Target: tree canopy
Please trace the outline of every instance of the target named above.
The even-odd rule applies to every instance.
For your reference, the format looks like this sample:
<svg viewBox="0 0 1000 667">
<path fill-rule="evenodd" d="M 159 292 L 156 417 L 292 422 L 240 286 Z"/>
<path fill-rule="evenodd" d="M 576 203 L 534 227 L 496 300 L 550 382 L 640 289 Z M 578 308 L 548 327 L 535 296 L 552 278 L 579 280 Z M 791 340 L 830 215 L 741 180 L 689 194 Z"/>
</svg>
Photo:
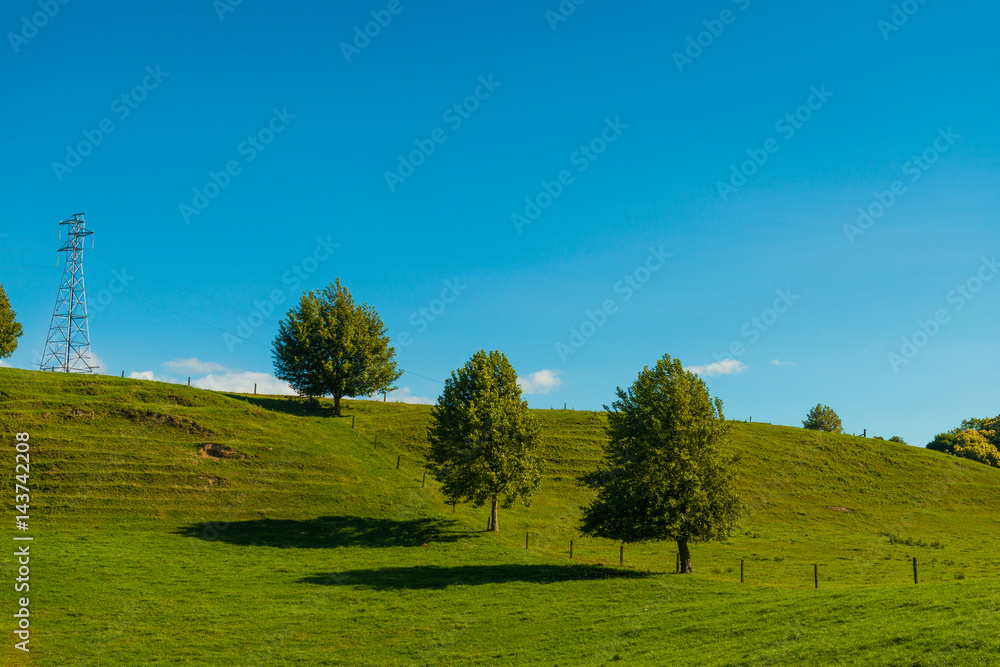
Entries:
<svg viewBox="0 0 1000 667">
<path fill-rule="evenodd" d="M 492 508 L 490 530 L 499 532 L 498 503 L 508 510 L 519 498 L 527 506 L 542 477 L 538 452 L 540 430 L 521 395 L 515 371 L 503 352 L 480 350 L 462 367 L 452 373 L 431 412 L 429 470 L 440 483 L 448 502 L 471 501 L 477 508 L 490 501 Z"/>
<path fill-rule="evenodd" d="M 393 383 L 402 375 L 394 359 L 394 352 L 382 321 L 376 311 L 366 303 L 356 307 L 350 293 L 337 280 L 321 291 L 311 291 L 303 295 L 298 305 L 288 311 L 286 318 L 279 323 L 279 331 L 274 341 L 272 354 L 276 377 L 286 381 L 294 390 L 308 397 L 333 395 L 335 415 L 340 416 L 340 399 L 345 396 L 366 396 L 395 389 Z"/>
<path fill-rule="evenodd" d="M 0 283 L 0 359 L 9 357 L 15 352 L 18 345 L 18 338 L 22 336 L 22 325 L 16 321 L 16 313 L 12 308 L 4 288 Z"/>
<path fill-rule="evenodd" d="M 804 429 L 816 430 L 835 433 L 843 433 L 841 419 L 833 409 L 826 405 L 822 404 L 818 404 L 811 409 L 803 423 Z"/>
<path fill-rule="evenodd" d="M 607 438 L 601 467 L 584 480 L 598 490 L 596 499 L 585 509 L 581 529 L 584 534 L 628 542 L 676 540 L 680 554 L 682 572 L 693 572 L 688 544 L 727 539 L 744 507 L 735 487 L 738 457 L 728 450 L 728 426 L 724 420 L 721 400 L 711 398 L 703 379 L 684 369 L 680 361 L 665 354 L 653 368 L 645 367 L 628 390 L 617 388 L 617 400 L 608 409 Z"/>
<path fill-rule="evenodd" d="M 964 420 L 959 427 L 937 435 L 932 442 L 927 444 L 925 448 L 977 461 L 995 467 L 1000 467 L 1000 416 L 990 419 L 980 419 L 976 418 Z"/>
</svg>

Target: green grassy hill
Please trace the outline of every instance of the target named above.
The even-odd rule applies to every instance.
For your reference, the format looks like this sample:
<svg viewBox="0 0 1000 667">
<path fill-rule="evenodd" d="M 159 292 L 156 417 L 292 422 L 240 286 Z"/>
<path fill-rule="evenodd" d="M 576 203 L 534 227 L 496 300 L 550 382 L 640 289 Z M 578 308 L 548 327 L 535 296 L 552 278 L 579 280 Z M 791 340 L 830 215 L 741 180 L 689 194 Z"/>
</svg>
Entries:
<svg viewBox="0 0 1000 667">
<path fill-rule="evenodd" d="M 86 665 L 559 664 L 563 665 L 636 664 L 760 665 L 773 664 L 995 664 L 1000 661 L 995 615 L 1000 602 L 1000 551 L 995 547 L 1000 503 L 1000 470 L 906 445 L 764 424 L 733 423 L 733 445 L 745 454 L 739 483 L 750 511 L 728 543 L 693 546 L 694 576 L 673 575 L 674 544 L 626 545 L 624 567 L 618 567 L 619 544 L 580 537 L 574 529 L 590 493 L 575 481 L 599 460 L 604 416 L 598 412 L 535 411 L 542 425 L 547 477 L 532 507 L 500 512 L 501 534 L 486 534 L 487 508 L 446 506 L 421 467 L 429 407 L 348 400 L 347 418 L 334 419 L 328 405 L 310 408 L 293 399 L 228 395 L 151 382 L 0 369 L 0 421 L 4 430 L 2 493 L 14 501 L 14 432 L 31 433 L 32 653 L 14 651 L 10 633 L 0 649 L 1 664 Z M 3 580 L 13 583 L 18 565 L 7 548 L 0 557 Z M 11 611 L 18 596 L 4 583 L 3 608 Z M 913 557 L 918 558 L 921 584 L 912 585 Z M 813 589 L 813 564 L 819 564 L 820 590 Z M 739 585 L 740 560 L 745 562 L 747 584 Z M 7 544 L 16 531 L 8 509 Z"/>
</svg>

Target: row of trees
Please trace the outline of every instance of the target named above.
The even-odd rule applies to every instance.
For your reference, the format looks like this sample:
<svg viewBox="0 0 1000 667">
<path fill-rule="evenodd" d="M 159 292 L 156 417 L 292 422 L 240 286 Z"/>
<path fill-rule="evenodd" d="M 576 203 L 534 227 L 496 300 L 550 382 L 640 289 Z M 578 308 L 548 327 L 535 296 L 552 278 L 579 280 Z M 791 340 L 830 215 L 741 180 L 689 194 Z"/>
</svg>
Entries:
<svg viewBox="0 0 1000 667">
<path fill-rule="evenodd" d="M 596 490 L 596 498 L 584 509 L 580 530 L 584 534 L 630 543 L 663 540 L 677 541 L 683 573 L 692 571 L 689 543 L 727 539 L 744 508 L 735 487 L 736 456 L 729 450 L 721 400 L 711 398 L 702 379 L 683 369 L 681 362 L 666 355 L 653 368 L 645 367 L 628 390 L 617 388 L 617 400 L 608 408 L 607 437 L 600 468 L 581 480 Z M 430 469 L 449 502 L 492 503 L 490 530 L 499 532 L 498 507 L 511 508 L 518 499 L 528 505 L 542 477 L 539 453 L 540 428 L 522 398 L 515 371 L 504 354 L 482 350 L 451 375 L 431 415 L 430 437 Z"/>
<path fill-rule="evenodd" d="M 617 388 L 617 400 L 609 407 L 601 466 L 581 480 L 596 491 L 596 498 L 583 510 L 581 533 L 629 543 L 663 540 L 676 540 L 683 572 L 692 572 L 689 543 L 727 539 L 744 508 L 736 490 L 737 456 L 730 451 L 721 400 L 712 398 L 702 378 L 684 369 L 680 361 L 666 355 L 653 368 L 645 367 L 628 389 Z M 541 430 L 523 398 L 514 368 L 502 352 L 480 350 L 451 375 L 430 414 L 428 467 L 449 503 L 468 502 L 478 507 L 491 505 L 490 531 L 499 531 L 499 508 L 511 508 L 518 500 L 528 506 L 543 477 L 540 450 Z M 400 375 L 382 320 L 368 304 L 357 306 L 338 281 L 321 292 L 306 293 L 279 326 L 273 349 L 275 374 L 305 396 L 333 395 L 336 415 L 340 415 L 340 398 L 390 391 Z"/>
</svg>

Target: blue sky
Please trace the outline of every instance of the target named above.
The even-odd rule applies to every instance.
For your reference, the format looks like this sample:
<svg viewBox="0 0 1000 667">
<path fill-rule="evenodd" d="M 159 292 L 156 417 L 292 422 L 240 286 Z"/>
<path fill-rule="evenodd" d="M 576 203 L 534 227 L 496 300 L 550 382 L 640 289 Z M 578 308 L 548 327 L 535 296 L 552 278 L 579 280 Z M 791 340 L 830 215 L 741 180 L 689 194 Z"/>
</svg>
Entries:
<svg viewBox="0 0 1000 667">
<path fill-rule="evenodd" d="M 747 0 L 686 3 L 522 2 L 475 6 L 414 0 L 283 4 L 273 2 L 91 3 L 15 0 L 1 10 L 5 128 L 0 176 L 7 206 L 0 228 L 0 275 L 25 331 L 10 365 L 30 369 L 43 348 L 61 271 L 56 265 L 58 221 L 84 211 L 96 245 L 84 255 L 93 342 L 103 372 L 187 381 L 213 388 L 275 387 L 269 349 L 279 320 L 303 290 L 318 289 L 336 278 L 382 314 L 404 369 L 399 399 L 434 400 L 445 377 L 480 348 L 504 350 L 526 382 L 531 405 L 598 409 L 666 352 L 705 374 L 729 417 L 795 425 L 820 401 L 839 411 L 848 432 L 899 436 L 918 446 L 967 417 L 996 415 L 998 300 L 996 220 L 1000 207 L 996 26 L 1000 10 L 994 3 L 849 2 L 801 5 Z"/>
</svg>

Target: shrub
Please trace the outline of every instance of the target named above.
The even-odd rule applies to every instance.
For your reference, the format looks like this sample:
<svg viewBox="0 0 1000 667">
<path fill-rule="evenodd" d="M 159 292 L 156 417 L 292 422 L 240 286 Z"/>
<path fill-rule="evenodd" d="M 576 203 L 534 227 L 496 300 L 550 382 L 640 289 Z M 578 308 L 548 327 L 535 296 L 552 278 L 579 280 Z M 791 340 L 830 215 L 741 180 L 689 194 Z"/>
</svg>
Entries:
<svg viewBox="0 0 1000 667">
<path fill-rule="evenodd" d="M 807 419 L 803 421 L 803 427 L 810 430 L 815 430 L 836 433 L 842 433 L 843 431 L 841 420 L 835 411 L 828 406 L 822 404 L 818 404 L 807 413 Z"/>
</svg>

